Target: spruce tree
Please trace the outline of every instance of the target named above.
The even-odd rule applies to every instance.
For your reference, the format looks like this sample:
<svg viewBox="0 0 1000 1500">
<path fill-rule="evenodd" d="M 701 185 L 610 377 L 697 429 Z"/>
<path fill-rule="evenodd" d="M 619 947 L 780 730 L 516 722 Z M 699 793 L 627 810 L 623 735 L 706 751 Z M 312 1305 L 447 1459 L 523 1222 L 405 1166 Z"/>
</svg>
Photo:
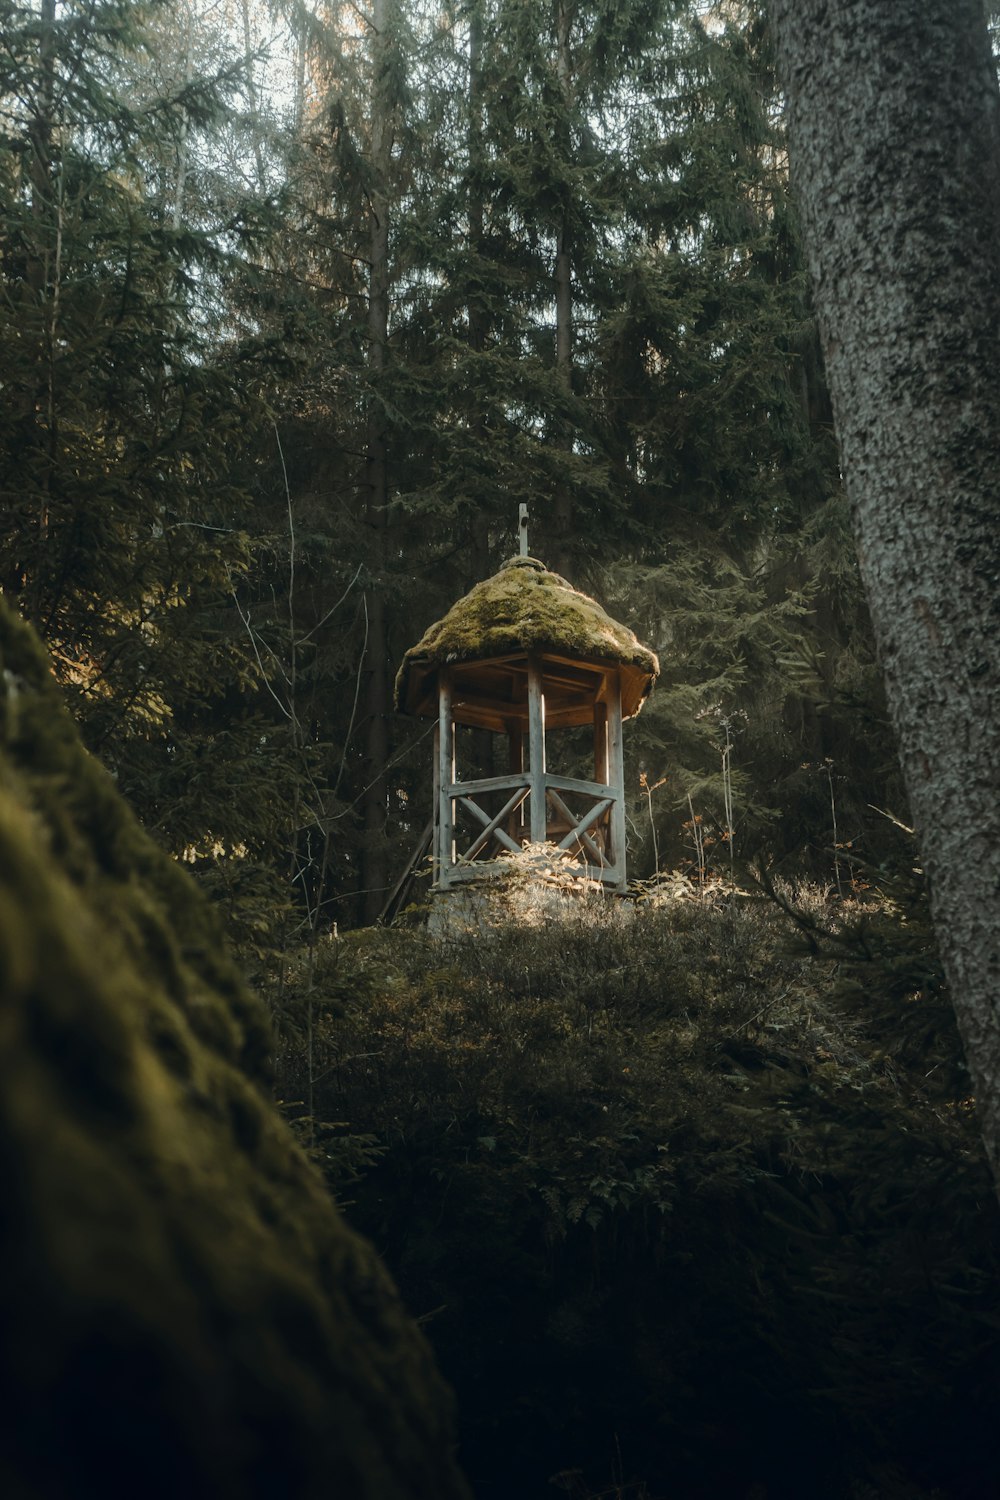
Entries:
<svg viewBox="0 0 1000 1500">
<path fill-rule="evenodd" d="M 565 565 L 662 652 L 664 682 L 631 736 L 636 843 L 649 813 L 638 779 L 670 778 L 654 804 L 663 856 L 681 861 L 690 803 L 728 839 L 735 795 L 741 848 L 787 854 L 812 839 L 820 868 L 831 862 L 830 789 L 851 833 L 862 827 L 865 802 L 884 803 L 883 747 L 862 608 L 838 490 L 828 407 L 798 255 L 766 27 L 752 11 L 709 29 L 688 3 L 553 9 L 540 29 L 537 10 L 505 0 L 480 0 L 437 17 L 412 6 L 373 31 L 371 17 L 322 12 L 310 38 L 309 105 L 289 165 L 288 219 L 250 298 L 250 320 L 285 362 L 276 387 L 285 472 L 270 435 L 252 473 L 271 526 L 278 581 L 260 572 L 251 604 L 256 628 L 284 641 L 283 582 L 288 573 L 285 477 L 295 518 L 300 695 L 308 693 L 316 767 L 307 820 L 325 853 L 307 857 L 341 920 L 374 915 L 389 865 L 401 864 L 425 819 L 430 784 L 422 730 L 379 714 L 391 668 L 421 629 L 513 550 L 517 504 L 530 504 L 532 549 Z M 378 173 L 372 122 L 390 118 L 397 142 Z M 852 752 L 851 714 L 865 713 L 877 751 Z M 376 39 L 386 62 L 381 113 L 374 92 Z"/>
<path fill-rule="evenodd" d="M 230 451 L 254 419 L 246 382 L 222 358 L 221 290 L 249 216 L 202 198 L 192 211 L 193 142 L 222 120 L 235 71 L 222 54 L 208 81 L 181 76 L 159 93 L 145 69 L 153 45 L 164 72 L 173 13 L 164 5 L 58 3 L 9 9 L 4 18 L 4 66 L 0 86 L 8 117 L 0 148 L 3 233 L 0 344 L 7 398 L 0 422 L 0 482 L 6 593 L 41 630 L 89 744 L 104 758 L 145 820 L 174 850 L 252 840 L 274 801 L 259 754 L 260 733 L 240 696 L 256 676 L 253 652 L 229 596 L 252 556 L 241 494 L 230 478 Z"/>
</svg>

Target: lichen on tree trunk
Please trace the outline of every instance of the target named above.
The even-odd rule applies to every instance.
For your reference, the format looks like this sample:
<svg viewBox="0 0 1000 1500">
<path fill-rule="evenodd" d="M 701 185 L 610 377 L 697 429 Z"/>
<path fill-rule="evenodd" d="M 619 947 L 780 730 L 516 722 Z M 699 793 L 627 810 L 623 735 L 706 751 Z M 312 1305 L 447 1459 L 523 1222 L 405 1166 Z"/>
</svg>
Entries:
<svg viewBox="0 0 1000 1500">
<path fill-rule="evenodd" d="M 945 966 L 971 1072 L 987 1151 L 1000 1180 L 1000 802 L 997 765 L 1000 706 L 1000 384 L 1000 99 L 980 0 L 775 0 L 779 57 L 788 95 L 791 157 L 861 564 Z"/>
</svg>

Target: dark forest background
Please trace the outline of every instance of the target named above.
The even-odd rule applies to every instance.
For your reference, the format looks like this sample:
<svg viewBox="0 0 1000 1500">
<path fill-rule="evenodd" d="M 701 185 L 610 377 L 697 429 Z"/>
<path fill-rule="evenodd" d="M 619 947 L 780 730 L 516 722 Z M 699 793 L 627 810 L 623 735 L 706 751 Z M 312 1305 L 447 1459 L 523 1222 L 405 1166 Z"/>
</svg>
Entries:
<svg viewBox="0 0 1000 1500">
<path fill-rule="evenodd" d="M 458 1391 L 466 1465 L 481 1497 L 554 1493 L 693 1496 L 985 1496 L 996 1492 L 985 1450 L 997 1374 L 996 1215 L 928 923 L 838 475 L 836 442 L 800 254 L 765 7 L 691 0 L 373 0 L 367 5 L 42 0 L 0 6 L 0 583 L 41 635 L 85 740 L 165 850 L 192 867 L 276 1017 L 279 1091 L 300 1135 L 394 1271 Z M 429 726 L 392 713 L 392 682 L 402 654 L 463 592 L 513 554 L 518 503 L 529 504 L 531 551 L 600 601 L 660 654 L 662 679 L 626 738 L 633 904 L 540 928 L 518 907 L 474 944 L 372 927 L 431 812 Z"/>
<path fill-rule="evenodd" d="M 690 811 L 723 830 L 722 754 L 730 741 L 737 852 L 833 877 L 833 837 L 875 855 L 887 823 L 871 804 L 903 816 L 839 484 L 834 436 L 799 254 L 766 23 L 754 7 L 642 3 L 353 8 L 75 4 L 40 3 L 4 11 L 2 172 L 4 589 L 41 630 L 91 746 L 164 845 L 196 867 L 245 928 L 276 942 L 274 913 L 348 928 L 376 917 L 429 812 L 427 726 L 392 715 L 390 687 L 403 652 L 459 595 L 513 554 L 518 503 L 530 504 L 532 551 L 601 601 L 661 655 L 657 695 L 629 733 L 632 871 L 652 874 L 651 810 L 663 868 L 691 859 Z"/>
</svg>

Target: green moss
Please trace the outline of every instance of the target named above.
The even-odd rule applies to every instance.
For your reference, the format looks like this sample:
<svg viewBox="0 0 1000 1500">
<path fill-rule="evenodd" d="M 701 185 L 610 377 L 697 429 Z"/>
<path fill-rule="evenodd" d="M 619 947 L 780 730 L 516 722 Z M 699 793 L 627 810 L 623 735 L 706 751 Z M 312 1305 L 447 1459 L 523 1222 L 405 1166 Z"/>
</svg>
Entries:
<svg viewBox="0 0 1000 1500">
<path fill-rule="evenodd" d="M 82 749 L 30 631 L 0 606 L 0 1173 L 4 1181 L 0 1366 L 9 1395 L 0 1491 L 47 1500 L 70 1495 L 140 1493 L 147 1497 L 347 1495 L 379 1500 L 462 1496 L 466 1491 L 450 1457 L 450 1403 L 426 1349 L 371 1248 L 343 1226 L 320 1180 L 270 1103 L 266 1082 L 270 1035 L 266 1016 L 225 952 L 212 914 L 189 878 L 139 829 L 106 775 Z"/>
<path fill-rule="evenodd" d="M 493 657 L 519 651 L 546 651 L 575 658 L 630 665 L 648 673 L 651 688 L 660 668 L 655 654 L 641 643 L 629 628 L 613 620 L 599 604 L 533 558 L 515 558 L 469 592 L 405 654 L 396 682 L 396 706 L 406 708 L 411 669 Z"/>
</svg>

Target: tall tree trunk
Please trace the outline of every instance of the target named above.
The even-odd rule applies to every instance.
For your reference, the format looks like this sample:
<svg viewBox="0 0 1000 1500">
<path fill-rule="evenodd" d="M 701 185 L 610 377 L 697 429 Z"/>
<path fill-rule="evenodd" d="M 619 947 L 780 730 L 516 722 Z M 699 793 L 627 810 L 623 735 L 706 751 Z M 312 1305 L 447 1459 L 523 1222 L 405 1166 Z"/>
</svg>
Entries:
<svg viewBox="0 0 1000 1500">
<path fill-rule="evenodd" d="M 190 116 L 185 108 L 177 150 L 177 163 L 171 220 L 172 228 L 178 232 L 184 225 L 184 203 L 189 161 Z M 193 0 L 188 0 L 184 20 L 184 88 L 190 87 L 193 77 L 193 37 L 194 19 Z"/>
<path fill-rule="evenodd" d="M 388 338 L 389 240 L 388 177 L 392 142 L 391 103 L 385 96 L 385 52 L 387 44 L 388 0 L 373 0 L 371 155 L 372 183 L 369 195 L 369 299 L 367 325 L 370 386 L 367 428 L 367 490 L 366 517 L 371 534 L 371 569 L 374 582 L 368 594 L 366 771 L 364 801 L 364 839 L 362 863 L 363 909 L 365 923 L 375 922 L 381 911 L 388 882 L 386 842 L 386 823 L 389 692 L 385 611 L 384 574 L 387 558 L 388 491 L 387 438 L 380 383 L 385 370 Z"/>
<path fill-rule="evenodd" d="M 556 325 L 556 369 L 560 400 L 568 404 L 572 391 L 573 355 L 572 254 L 569 205 L 563 211 L 557 234 L 554 273 Z M 568 479 L 563 476 L 556 486 L 553 517 L 555 537 L 552 565 L 557 572 L 569 577 L 571 569 L 571 546 L 573 519 L 572 495 Z M 556 19 L 556 70 L 562 96 L 563 108 L 568 113 L 571 102 L 571 66 L 570 43 L 572 23 L 572 0 L 557 0 Z M 564 417 L 560 423 L 563 444 L 569 450 L 572 443 L 571 424 Z M 566 163 L 568 167 L 570 148 L 568 133 L 565 141 Z"/>
<path fill-rule="evenodd" d="M 55 0 L 42 0 L 37 19 L 37 72 L 27 124 L 27 150 L 22 158 L 22 184 L 29 194 L 31 231 L 25 251 L 24 279 L 21 289 L 25 301 L 24 336 L 25 354 L 30 346 L 31 374 L 3 395 L 12 410 L 15 436 L 9 446 L 19 455 L 29 455 L 34 478 L 33 510 L 5 507 L 0 516 L 1 563 L 0 583 L 7 598 L 18 598 L 23 613 L 37 621 L 40 611 L 40 550 L 48 528 L 48 505 L 54 435 L 54 386 L 52 366 L 55 332 L 51 300 L 55 255 L 55 191 L 52 179 L 52 140 L 55 124 Z M 41 436 L 47 418 L 46 438 Z M 45 452 L 39 463 L 40 446 Z"/>
<path fill-rule="evenodd" d="M 477 273 L 485 258 L 485 213 L 482 182 L 485 108 L 483 69 L 483 0 L 473 0 L 469 21 L 469 153 L 470 185 L 468 210 L 469 228 L 469 247 Z M 490 562 L 489 527 L 490 517 L 487 507 L 480 505 L 470 519 L 468 588 L 487 577 Z M 485 350 L 488 333 L 488 316 L 477 275 L 472 279 L 467 308 L 469 347 L 474 355 L 480 355 Z M 473 732 L 473 759 L 479 776 L 495 775 L 494 736 L 489 730 L 478 729 Z M 473 381 L 469 397 L 476 403 L 471 418 L 473 440 L 479 451 L 484 451 L 487 443 L 487 424 L 478 381 Z"/>
<path fill-rule="evenodd" d="M 469 17 L 469 158 L 470 181 L 468 211 L 470 252 L 477 272 L 485 257 L 485 213 L 482 182 L 485 105 L 483 71 L 483 0 L 473 0 Z M 480 507 L 473 515 L 470 526 L 470 550 L 469 587 L 487 576 L 490 558 L 489 537 L 489 514 L 485 507 Z M 471 280 L 467 311 L 469 346 L 474 355 L 481 355 L 487 344 L 488 316 L 477 275 Z M 481 450 L 485 448 L 487 437 L 485 414 L 477 383 L 473 381 L 470 397 L 475 404 L 471 420 L 474 443 Z"/>
<path fill-rule="evenodd" d="M 44 458 L 37 471 L 38 502 L 34 528 L 40 548 L 48 537 L 52 474 L 57 446 L 55 387 L 55 363 L 60 290 L 62 235 L 61 204 L 53 158 L 55 131 L 56 61 L 56 0 L 41 0 L 38 60 L 38 89 L 28 129 L 29 158 L 28 162 L 34 242 L 26 265 L 26 283 L 34 297 L 38 323 L 36 391 L 29 391 L 22 418 L 26 449 L 44 447 Z M 19 567 L 22 608 L 29 617 L 38 621 L 43 610 L 40 553 L 26 575 Z"/>
<path fill-rule="evenodd" d="M 1000 100 L 980 0 L 775 0 L 780 60 L 788 93 L 791 154 L 860 557 L 903 766 L 930 887 L 932 910 L 973 1083 L 987 1152 L 1000 1182 L 1000 797 L 997 792 L 1000 709 L 1000 384 Z"/>
<path fill-rule="evenodd" d="M 54 129 L 55 69 L 56 42 L 55 35 L 56 0 L 41 0 L 38 61 L 39 65 L 38 90 L 28 129 L 32 216 L 36 238 L 35 253 L 30 257 L 27 269 L 27 279 L 33 290 L 41 296 L 45 291 L 50 280 L 54 195 L 52 179 L 52 149 Z"/>
<path fill-rule="evenodd" d="M 257 180 L 256 185 L 258 191 L 264 193 L 266 186 L 266 174 L 261 141 L 262 123 L 255 77 L 253 37 L 252 36 L 249 0 L 241 0 L 241 10 L 245 56 L 244 60 L 247 94 Z"/>
</svg>

